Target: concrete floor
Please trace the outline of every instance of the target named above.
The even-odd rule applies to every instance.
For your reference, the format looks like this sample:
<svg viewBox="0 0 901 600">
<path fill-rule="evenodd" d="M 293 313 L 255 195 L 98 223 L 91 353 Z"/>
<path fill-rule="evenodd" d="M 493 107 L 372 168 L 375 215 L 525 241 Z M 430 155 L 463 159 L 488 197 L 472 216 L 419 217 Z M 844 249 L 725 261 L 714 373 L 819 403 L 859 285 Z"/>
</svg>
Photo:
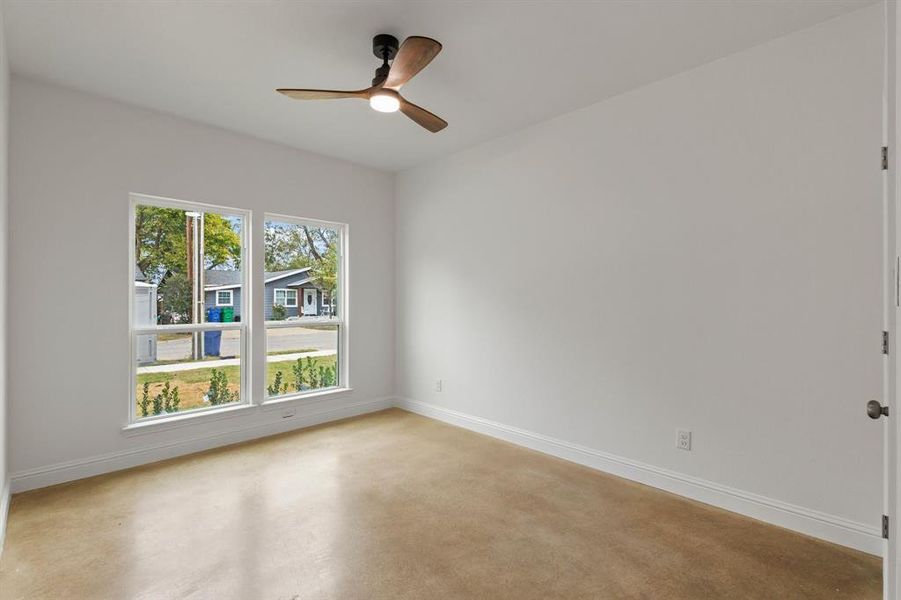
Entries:
<svg viewBox="0 0 901 600">
<path fill-rule="evenodd" d="M 144 599 L 518 599 L 880 598 L 882 569 L 878 559 L 394 409 L 380 413 L 14 496 L 11 508 L 5 551 L 0 562 L 0 598 Z"/>
</svg>

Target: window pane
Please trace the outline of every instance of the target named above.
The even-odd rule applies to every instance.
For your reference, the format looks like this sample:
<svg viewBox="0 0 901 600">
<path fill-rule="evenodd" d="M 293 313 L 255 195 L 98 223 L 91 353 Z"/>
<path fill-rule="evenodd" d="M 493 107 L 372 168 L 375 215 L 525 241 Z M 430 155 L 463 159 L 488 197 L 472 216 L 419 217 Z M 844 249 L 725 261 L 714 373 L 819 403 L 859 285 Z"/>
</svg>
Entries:
<svg viewBox="0 0 901 600">
<path fill-rule="evenodd" d="M 240 319 L 242 222 L 240 217 L 232 215 L 144 205 L 136 205 L 135 213 L 134 325 L 141 326 L 160 324 L 172 324 L 199 323 L 208 320 L 224 320 L 224 315 L 219 314 L 217 319 L 204 314 L 204 309 L 216 306 L 215 289 L 230 286 L 234 296 L 231 320 Z"/>
<path fill-rule="evenodd" d="M 240 402 L 240 351 L 242 344 L 242 332 L 238 330 L 189 333 L 165 333 L 137 336 L 136 415 L 138 419 L 149 416 L 178 413 L 213 406 Z M 203 355 L 201 359 L 193 359 L 194 355 Z"/>
<path fill-rule="evenodd" d="M 327 303 L 324 298 L 336 298 L 338 293 L 338 266 L 341 241 L 339 231 L 328 227 L 267 220 L 265 224 L 265 265 L 264 316 L 267 321 L 312 317 L 334 316 L 335 303 Z"/>
<path fill-rule="evenodd" d="M 273 397 L 338 386 L 340 381 L 338 370 L 338 325 L 311 324 L 297 327 L 267 328 L 267 397 Z"/>
</svg>

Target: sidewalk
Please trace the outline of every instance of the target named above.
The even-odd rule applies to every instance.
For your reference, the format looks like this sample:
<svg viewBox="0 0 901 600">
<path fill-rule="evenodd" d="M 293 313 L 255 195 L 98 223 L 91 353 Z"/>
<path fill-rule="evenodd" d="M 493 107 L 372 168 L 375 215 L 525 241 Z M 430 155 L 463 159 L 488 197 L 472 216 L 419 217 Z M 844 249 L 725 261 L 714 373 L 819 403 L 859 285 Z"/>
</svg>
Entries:
<svg viewBox="0 0 901 600">
<path fill-rule="evenodd" d="M 204 369 L 228 366 L 235 366 L 240 364 L 240 359 L 236 358 L 222 359 L 209 358 L 201 361 L 197 361 L 140 367 L 137 368 L 137 374 L 154 373 L 167 373 L 191 370 L 196 369 Z M 310 357 L 328 356 L 336 354 L 336 350 L 322 350 L 318 351 L 286 354 L 267 355 L 267 362 L 293 361 L 299 358 Z"/>
</svg>

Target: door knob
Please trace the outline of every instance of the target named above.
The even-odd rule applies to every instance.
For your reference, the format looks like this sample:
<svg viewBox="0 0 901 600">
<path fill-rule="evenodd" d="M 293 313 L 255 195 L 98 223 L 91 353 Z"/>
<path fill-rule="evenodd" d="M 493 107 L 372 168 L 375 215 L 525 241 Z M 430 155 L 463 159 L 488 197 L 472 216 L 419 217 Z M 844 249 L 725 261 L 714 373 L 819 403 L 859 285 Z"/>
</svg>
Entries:
<svg viewBox="0 0 901 600">
<path fill-rule="evenodd" d="M 867 415 L 872 419 L 878 419 L 882 416 L 888 416 L 889 412 L 888 406 L 882 406 L 878 401 L 874 400 L 870 400 L 867 404 Z"/>
</svg>

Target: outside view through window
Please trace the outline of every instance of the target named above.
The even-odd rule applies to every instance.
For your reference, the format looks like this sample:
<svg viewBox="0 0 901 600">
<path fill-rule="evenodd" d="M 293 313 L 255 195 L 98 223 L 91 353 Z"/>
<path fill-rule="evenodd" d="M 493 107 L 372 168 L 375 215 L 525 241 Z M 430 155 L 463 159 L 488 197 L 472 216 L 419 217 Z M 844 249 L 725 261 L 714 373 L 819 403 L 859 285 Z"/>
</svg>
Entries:
<svg viewBox="0 0 901 600">
<path fill-rule="evenodd" d="M 338 317 L 339 271 L 341 235 L 337 229 L 304 223 L 267 220 L 265 224 L 265 270 L 264 311 L 267 324 L 266 336 L 267 356 L 267 397 L 278 397 L 339 386 L 338 360 L 340 321 Z"/>
<path fill-rule="evenodd" d="M 146 198 L 147 202 L 135 204 L 133 306 L 135 376 L 134 419 L 151 418 L 249 401 L 249 391 L 243 386 L 249 353 L 247 298 L 243 255 L 245 216 L 179 202 Z M 340 386 L 342 316 L 340 278 L 342 227 L 285 218 L 265 220 L 265 256 L 262 309 L 266 323 L 266 398 L 284 397 Z"/>
<path fill-rule="evenodd" d="M 243 217 L 216 213 L 138 204 L 135 208 L 135 227 L 134 326 L 138 331 L 136 337 L 135 418 L 164 415 L 242 401 L 241 381 L 244 327 L 241 323 Z M 196 325 L 211 322 L 230 324 L 217 331 L 202 331 Z M 155 332 L 157 326 L 177 326 Z"/>
</svg>

